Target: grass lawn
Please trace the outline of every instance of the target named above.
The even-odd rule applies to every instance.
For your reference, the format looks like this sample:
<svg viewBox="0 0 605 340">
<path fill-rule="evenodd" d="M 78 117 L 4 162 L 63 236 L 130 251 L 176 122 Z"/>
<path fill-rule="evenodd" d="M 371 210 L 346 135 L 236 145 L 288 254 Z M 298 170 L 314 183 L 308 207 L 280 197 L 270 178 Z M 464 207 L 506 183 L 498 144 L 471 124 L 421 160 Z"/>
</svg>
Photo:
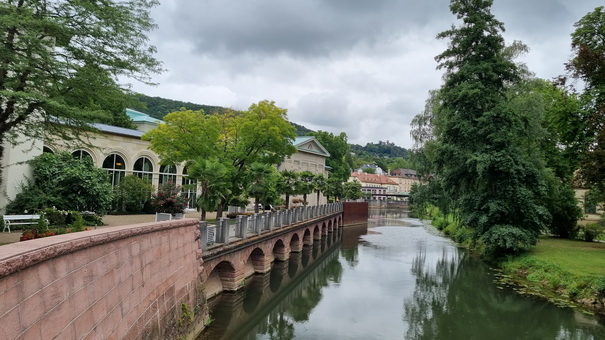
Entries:
<svg viewBox="0 0 605 340">
<path fill-rule="evenodd" d="M 601 276 L 605 275 L 605 243 L 595 242 L 589 242 L 551 238 L 540 238 L 539 242 L 530 253 L 538 259 L 547 262 L 557 265 L 563 270 L 579 276 Z"/>
</svg>

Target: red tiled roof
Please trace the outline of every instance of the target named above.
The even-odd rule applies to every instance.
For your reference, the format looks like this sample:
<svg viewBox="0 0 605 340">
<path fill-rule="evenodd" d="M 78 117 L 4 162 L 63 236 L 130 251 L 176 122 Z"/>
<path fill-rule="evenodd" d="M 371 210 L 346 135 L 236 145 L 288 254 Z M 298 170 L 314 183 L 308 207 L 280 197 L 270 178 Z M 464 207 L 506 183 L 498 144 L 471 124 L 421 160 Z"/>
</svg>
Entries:
<svg viewBox="0 0 605 340">
<path fill-rule="evenodd" d="M 350 177 L 354 177 L 358 179 L 362 184 L 365 183 L 369 183 L 387 185 L 397 185 L 397 183 L 389 179 L 386 175 L 382 175 L 363 173 L 353 172 Z"/>
</svg>

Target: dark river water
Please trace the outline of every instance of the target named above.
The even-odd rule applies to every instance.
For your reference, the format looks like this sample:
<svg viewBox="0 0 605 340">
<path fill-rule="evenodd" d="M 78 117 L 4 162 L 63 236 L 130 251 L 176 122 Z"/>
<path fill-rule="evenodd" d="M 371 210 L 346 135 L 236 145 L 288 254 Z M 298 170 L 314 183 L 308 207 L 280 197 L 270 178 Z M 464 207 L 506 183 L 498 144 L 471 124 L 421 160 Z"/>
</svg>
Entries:
<svg viewBox="0 0 605 340">
<path fill-rule="evenodd" d="M 419 220 L 408 218 L 405 212 L 384 209 L 371 211 L 368 225 L 344 228 L 341 232 L 332 234 L 300 253 L 292 255 L 288 262 L 276 262 L 269 274 L 249 277 L 243 290 L 233 294 L 223 294 L 210 301 L 213 321 L 198 339 L 463 339 L 605 339 L 605 325 L 595 318 L 570 309 L 559 308 L 545 301 L 516 294 L 511 289 L 498 287 L 489 269 L 479 260 L 473 258 L 431 227 L 423 225 Z"/>
</svg>

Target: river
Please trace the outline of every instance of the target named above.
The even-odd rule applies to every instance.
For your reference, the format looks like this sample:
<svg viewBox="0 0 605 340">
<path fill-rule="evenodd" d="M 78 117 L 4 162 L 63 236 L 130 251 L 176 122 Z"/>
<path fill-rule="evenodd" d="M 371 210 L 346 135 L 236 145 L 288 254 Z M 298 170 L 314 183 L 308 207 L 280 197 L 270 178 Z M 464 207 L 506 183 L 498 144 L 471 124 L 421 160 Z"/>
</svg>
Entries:
<svg viewBox="0 0 605 340">
<path fill-rule="evenodd" d="M 281 339 L 480 339 L 605 339 L 605 326 L 597 318 L 566 308 L 560 308 L 540 299 L 518 295 L 512 289 L 495 285 L 492 273 L 481 261 L 470 256 L 430 226 L 426 226 L 419 220 L 410 218 L 401 210 L 370 210 L 370 218 L 367 225 L 343 228 L 341 232 L 332 234 L 300 253 L 292 255 L 288 262 L 275 262 L 270 273 L 249 278 L 244 289 L 236 293 L 223 294 L 210 301 L 210 311 L 213 321 L 198 339 Z"/>
</svg>

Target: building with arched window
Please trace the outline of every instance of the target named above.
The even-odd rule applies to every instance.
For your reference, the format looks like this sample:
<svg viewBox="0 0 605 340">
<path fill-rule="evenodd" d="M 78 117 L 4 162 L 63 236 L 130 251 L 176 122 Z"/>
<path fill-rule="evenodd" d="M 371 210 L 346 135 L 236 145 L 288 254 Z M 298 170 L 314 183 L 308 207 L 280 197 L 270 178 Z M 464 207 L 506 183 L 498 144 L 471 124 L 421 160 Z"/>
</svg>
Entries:
<svg viewBox="0 0 605 340">
<path fill-rule="evenodd" d="M 82 137 L 82 142 L 75 144 L 71 141 L 56 138 L 51 140 L 41 140 L 13 145 L 5 142 L 5 157 L 1 160 L 4 167 L 2 174 L 2 185 L 0 197 L 0 213 L 4 213 L 4 208 L 9 201 L 15 198 L 26 178 L 31 178 L 32 171 L 27 161 L 45 152 L 68 152 L 77 158 L 88 158 L 98 167 L 106 170 L 109 174 L 108 179 L 114 187 L 119 185 L 121 179 L 129 175 L 135 175 L 150 181 L 156 187 L 163 182 L 172 182 L 182 186 L 183 192 L 189 199 L 189 207 L 194 208 L 198 193 L 197 183 L 188 177 L 185 164 L 163 163 L 159 156 L 149 149 L 150 142 L 141 140 L 143 133 L 163 122 L 133 110 L 125 110 L 139 129 L 130 129 L 103 124 L 93 124 L 97 131 L 88 133 Z M 327 176 L 325 161 L 329 154 L 314 137 L 298 137 L 294 143 L 299 151 L 287 159 L 278 167 L 280 171 L 285 169 L 297 171 L 307 170 Z"/>
</svg>

